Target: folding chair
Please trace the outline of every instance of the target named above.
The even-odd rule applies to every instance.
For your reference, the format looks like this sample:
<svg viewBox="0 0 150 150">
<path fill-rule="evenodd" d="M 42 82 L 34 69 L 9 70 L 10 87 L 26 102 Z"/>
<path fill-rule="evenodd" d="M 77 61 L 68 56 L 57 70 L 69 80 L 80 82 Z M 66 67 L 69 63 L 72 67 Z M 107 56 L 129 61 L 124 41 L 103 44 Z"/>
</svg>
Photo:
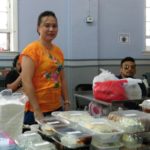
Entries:
<svg viewBox="0 0 150 150">
<path fill-rule="evenodd" d="M 84 110 L 87 106 L 88 108 L 88 104 L 91 102 L 89 101 L 87 101 L 84 99 L 75 97 L 76 105 L 76 110 Z M 88 91 L 92 91 L 92 84 L 78 84 L 75 88 L 75 92 L 81 92 L 84 91 L 82 92 Z"/>
</svg>

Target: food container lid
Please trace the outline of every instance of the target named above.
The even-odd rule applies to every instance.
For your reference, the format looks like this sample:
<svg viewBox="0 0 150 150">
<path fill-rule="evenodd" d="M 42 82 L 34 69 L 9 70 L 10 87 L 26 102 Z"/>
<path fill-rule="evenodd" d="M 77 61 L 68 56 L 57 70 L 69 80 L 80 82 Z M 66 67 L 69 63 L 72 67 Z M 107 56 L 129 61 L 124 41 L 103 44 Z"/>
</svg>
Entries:
<svg viewBox="0 0 150 150">
<path fill-rule="evenodd" d="M 150 99 L 146 100 L 145 100 L 140 104 L 139 105 L 139 106 L 150 109 Z"/>
<path fill-rule="evenodd" d="M 82 123 L 80 124 L 81 126 L 90 130 L 93 134 L 104 135 L 104 136 L 107 135 L 114 135 L 123 134 L 124 132 L 121 128 L 117 127 L 114 126 L 113 122 L 112 122 L 105 118 L 99 118 L 101 119 L 96 119 L 89 123 L 90 124 Z"/>
<path fill-rule="evenodd" d="M 59 127 L 65 127 L 69 125 L 70 123 L 70 122 L 62 118 L 51 117 L 48 117 L 44 118 L 44 123 L 40 125 L 40 131 L 41 129 L 43 133 L 47 135 L 53 135 L 54 133 L 54 128 Z"/>
<path fill-rule="evenodd" d="M 45 117 L 44 120 L 45 123 L 50 126 L 56 127 L 60 127 L 69 125 L 71 123 L 69 121 L 62 118 L 52 117 Z"/>
<path fill-rule="evenodd" d="M 72 123 L 77 122 L 75 123 L 82 122 L 89 122 L 93 120 L 94 118 L 90 115 L 88 111 L 54 111 L 56 112 L 52 112 L 52 116 L 63 118 L 72 122 Z"/>
</svg>

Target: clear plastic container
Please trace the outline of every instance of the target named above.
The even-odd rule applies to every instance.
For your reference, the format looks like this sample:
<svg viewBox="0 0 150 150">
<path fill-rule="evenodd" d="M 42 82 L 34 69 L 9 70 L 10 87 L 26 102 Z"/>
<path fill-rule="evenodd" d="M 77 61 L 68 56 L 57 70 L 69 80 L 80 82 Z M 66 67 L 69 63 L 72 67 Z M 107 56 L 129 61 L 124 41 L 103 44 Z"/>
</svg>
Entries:
<svg viewBox="0 0 150 150">
<path fill-rule="evenodd" d="M 147 113 L 150 113 L 150 99 L 146 100 L 145 100 L 138 106 L 141 106 L 143 111 Z"/>
<path fill-rule="evenodd" d="M 117 143 L 109 144 L 105 144 L 93 143 L 91 147 L 92 149 L 93 150 L 120 150 L 120 148 L 124 145 L 121 143 Z"/>
<path fill-rule="evenodd" d="M 91 133 L 81 128 L 75 127 L 69 126 L 71 127 L 63 127 L 55 128 L 55 138 L 64 146 L 68 148 L 77 148 L 87 146 L 89 146 L 91 142 L 92 138 L 92 137 Z"/>
<path fill-rule="evenodd" d="M 124 134 L 122 138 L 122 142 L 123 142 L 125 147 L 130 148 L 137 148 L 141 147 L 143 141 L 142 137 L 136 134 Z"/>
<path fill-rule="evenodd" d="M 45 117 L 44 120 L 45 123 L 51 126 L 56 127 L 63 127 L 64 125 L 64 127 L 70 124 L 70 122 L 66 120 L 61 118 L 51 117 Z"/>
<path fill-rule="evenodd" d="M 39 134 L 34 132 L 28 131 L 29 132 L 25 132 L 25 133 L 18 136 L 16 140 L 16 141 L 20 148 L 25 149 L 26 149 L 33 145 L 34 144 L 38 143 L 43 141 L 40 135 Z"/>
<path fill-rule="evenodd" d="M 93 144 L 93 142 L 100 143 L 109 143 L 120 142 L 121 136 L 122 136 L 124 132 L 123 130 L 119 128 L 114 126 L 109 120 L 102 118 L 104 119 L 94 119 L 96 120 L 89 123 L 90 124 L 83 123 L 79 124 L 83 127 L 88 129 L 93 133 L 92 142 Z"/>
<path fill-rule="evenodd" d="M 142 112 L 143 111 L 133 110 L 120 110 L 118 111 L 112 112 L 108 115 L 108 119 L 114 121 L 116 125 L 117 126 L 118 126 L 123 129 L 126 133 L 134 133 L 139 132 L 150 131 L 150 114 Z"/>
<path fill-rule="evenodd" d="M 9 138 L 9 134 L 8 136 L 5 132 L 1 131 L 0 132 L 0 150 L 20 150 L 15 141 L 10 137 Z"/>
<path fill-rule="evenodd" d="M 62 118 L 69 120 L 69 121 L 74 123 L 83 122 L 87 122 L 87 123 L 93 120 L 94 118 L 90 115 L 88 111 L 54 111 L 56 112 L 52 112 L 52 116 L 54 116 Z"/>
<path fill-rule="evenodd" d="M 31 146 L 30 147 L 31 150 L 56 150 L 56 149 L 55 145 L 49 142 L 45 141 L 44 141 L 42 142 L 41 142 L 34 144 Z"/>
<path fill-rule="evenodd" d="M 44 122 L 46 123 L 41 124 L 40 128 L 44 134 L 49 135 L 49 136 L 54 134 L 54 128 L 57 127 L 65 127 L 71 124 L 70 123 L 70 122 L 66 120 L 61 118 L 51 117 L 46 117 L 45 119 L 44 117 Z"/>
</svg>

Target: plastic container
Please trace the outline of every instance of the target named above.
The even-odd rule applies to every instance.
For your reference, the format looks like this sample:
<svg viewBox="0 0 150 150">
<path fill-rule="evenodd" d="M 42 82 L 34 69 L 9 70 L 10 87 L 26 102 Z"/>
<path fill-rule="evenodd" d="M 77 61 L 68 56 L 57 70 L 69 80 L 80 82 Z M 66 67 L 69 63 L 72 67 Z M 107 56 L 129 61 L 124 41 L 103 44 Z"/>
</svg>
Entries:
<svg viewBox="0 0 150 150">
<path fill-rule="evenodd" d="M 124 145 L 121 143 L 116 143 L 112 144 L 92 144 L 91 149 L 94 150 L 120 150 L 120 148 Z"/>
<path fill-rule="evenodd" d="M 33 150 L 56 150 L 56 149 L 55 145 L 49 142 L 45 141 L 41 142 L 40 142 L 32 145 L 31 148 Z"/>
<path fill-rule="evenodd" d="M 36 143 L 39 143 L 43 141 L 41 137 L 38 133 L 30 131 L 26 132 L 25 133 L 18 136 L 16 140 L 16 141 L 20 148 L 25 149 L 26 149 Z"/>
<path fill-rule="evenodd" d="M 122 138 L 122 142 L 123 142 L 125 147 L 130 148 L 137 148 L 141 147 L 143 141 L 142 137 L 136 134 L 124 134 Z"/>
<path fill-rule="evenodd" d="M 70 122 L 66 120 L 61 118 L 51 117 L 46 117 L 45 119 L 44 117 L 44 122 L 46 122 L 46 124 L 54 127 L 63 127 L 64 125 L 64 127 L 70 124 Z"/>
<path fill-rule="evenodd" d="M 80 128 L 76 128 L 69 126 L 71 127 L 63 127 L 55 128 L 55 138 L 64 146 L 68 148 L 77 148 L 81 147 L 88 146 L 90 145 L 92 138 L 92 134 L 91 136 L 90 132 L 83 130 L 85 129 Z"/>
<path fill-rule="evenodd" d="M 74 123 L 83 122 L 87 122 L 87 123 L 93 120 L 94 118 L 90 115 L 88 111 L 54 111 L 56 112 L 52 112 L 52 116 L 54 116 L 66 119 L 67 120 Z"/>
<path fill-rule="evenodd" d="M 111 143 L 120 142 L 121 136 L 123 135 L 124 131 L 121 129 L 117 127 L 113 126 L 113 124 L 111 124 L 111 122 L 106 119 L 102 118 L 104 119 L 96 119 L 95 121 L 88 123 L 90 124 L 83 123 L 79 124 L 83 127 L 88 129 L 93 133 L 92 142 L 97 143 L 101 143 L 99 144 L 104 143 L 102 144 L 107 143 Z"/>
<path fill-rule="evenodd" d="M 118 126 L 123 129 L 126 133 L 134 133 L 139 132 L 150 131 L 150 114 L 146 113 L 136 110 L 121 110 L 113 112 L 112 112 L 108 115 L 108 119 L 114 121 L 116 125 L 117 126 Z"/>
<path fill-rule="evenodd" d="M 45 135 L 49 135 L 49 136 L 54 134 L 54 128 L 59 127 L 65 127 L 69 125 L 70 123 L 70 122 L 62 118 L 51 117 L 48 117 L 44 118 L 45 123 L 41 124 L 40 127 L 40 128 Z"/>
<path fill-rule="evenodd" d="M 150 113 L 150 99 L 146 100 L 145 100 L 140 104 L 138 105 L 141 106 L 143 111 L 147 113 Z"/>
<path fill-rule="evenodd" d="M 0 131 L 0 150 L 20 150 L 20 149 L 17 145 L 15 141 L 10 137 L 9 136 L 9 135 L 2 131 Z"/>
</svg>

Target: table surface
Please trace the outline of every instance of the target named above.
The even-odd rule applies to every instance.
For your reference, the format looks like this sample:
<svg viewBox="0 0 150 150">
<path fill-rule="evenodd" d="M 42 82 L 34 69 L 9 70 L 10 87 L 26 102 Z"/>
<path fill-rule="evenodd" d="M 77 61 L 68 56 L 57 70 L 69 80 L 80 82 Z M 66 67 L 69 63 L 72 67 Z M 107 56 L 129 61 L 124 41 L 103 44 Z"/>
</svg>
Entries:
<svg viewBox="0 0 150 150">
<path fill-rule="evenodd" d="M 138 104 L 142 103 L 143 101 L 144 100 L 148 98 L 137 99 L 131 100 L 123 100 L 117 101 L 119 100 L 113 100 L 111 103 L 95 99 L 93 95 L 92 91 L 78 91 L 80 92 L 75 92 L 74 95 L 75 98 L 85 99 L 86 100 L 96 102 L 98 104 L 104 105 L 109 107 L 112 108 L 112 106 L 119 106 L 120 104 L 129 103 L 133 103 L 131 102 Z"/>
<path fill-rule="evenodd" d="M 87 99 L 85 100 L 96 102 L 96 103 L 108 106 L 112 106 L 112 103 L 110 103 L 98 100 L 93 97 L 93 95 L 92 91 L 83 91 L 81 92 L 76 92 L 74 95 L 75 97 L 80 98 Z"/>
</svg>

